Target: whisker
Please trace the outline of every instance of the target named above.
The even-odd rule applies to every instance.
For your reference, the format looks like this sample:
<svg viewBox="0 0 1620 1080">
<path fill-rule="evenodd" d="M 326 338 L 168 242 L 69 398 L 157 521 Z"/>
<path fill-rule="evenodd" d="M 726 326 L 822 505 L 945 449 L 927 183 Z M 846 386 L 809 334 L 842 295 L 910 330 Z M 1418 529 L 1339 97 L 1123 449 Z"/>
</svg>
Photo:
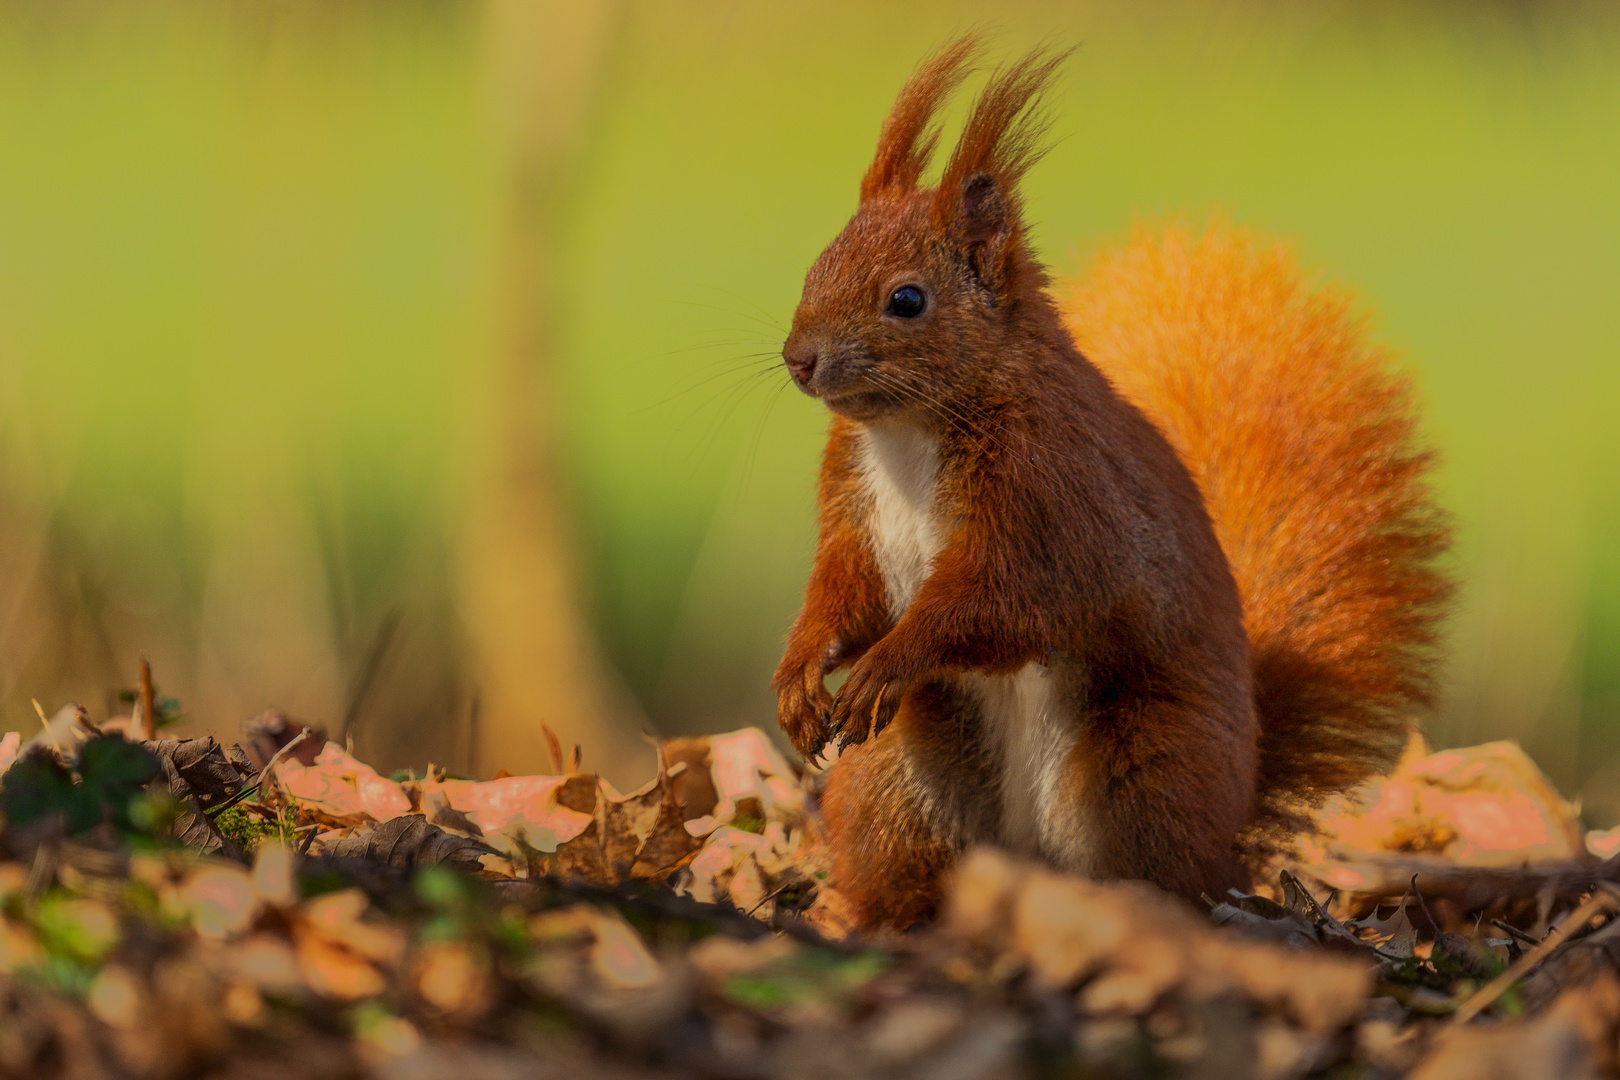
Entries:
<svg viewBox="0 0 1620 1080">
<path fill-rule="evenodd" d="M 694 453 L 707 453 L 713 450 L 721 432 L 728 427 L 732 418 L 741 406 L 756 390 L 769 385 L 774 369 L 767 369 L 752 373 L 739 380 L 716 397 L 711 403 L 718 407 L 718 412 L 707 426 L 707 432 L 694 448 Z M 699 410 L 694 410 L 689 419 L 696 420 Z"/>
<path fill-rule="evenodd" d="M 762 308 L 738 295 L 736 298 L 755 308 L 760 314 L 740 310 L 736 308 L 685 300 L 669 300 L 668 303 L 724 313 L 748 320 L 775 333 L 785 336 L 787 329 L 779 318 L 771 315 Z M 722 292 L 726 290 L 715 290 Z"/>
<path fill-rule="evenodd" d="M 783 345 L 782 341 L 771 339 L 739 338 L 735 339 L 724 339 L 697 343 L 673 348 L 657 353 L 661 357 L 671 357 L 705 350 L 741 346 L 766 346 L 777 350 Z"/>
<path fill-rule="evenodd" d="M 767 399 L 755 428 L 745 460 L 743 472 L 739 484 L 739 490 L 745 490 L 751 478 L 754 467 L 757 462 L 759 448 L 766 425 L 772 412 L 781 399 L 783 393 L 791 383 L 785 382 L 779 384 Z"/>
<path fill-rule="evenodd" d="M 779 331 L 784 329 L 779 316 L 774 315 L 746 296 L 706 283 L 700 283 L 699 287 L 706 288 L 718 293 L 729 296 L 751 307 L 761 317 L 760 321 L 768 325 L 774 325 Z"/>
<path fill-rule="evenodd" d="M 646 412 L 665 407 L 715 382 L 741 374 L 745 380 L 768 374 L 779 365 L 776 361 L 775 354 L 762 354 L 757 357 L 742 360 L 723 370 L 706 375 L 676 389 L 663 399 L 646 405 L 635 411 Z"/>
</svg>

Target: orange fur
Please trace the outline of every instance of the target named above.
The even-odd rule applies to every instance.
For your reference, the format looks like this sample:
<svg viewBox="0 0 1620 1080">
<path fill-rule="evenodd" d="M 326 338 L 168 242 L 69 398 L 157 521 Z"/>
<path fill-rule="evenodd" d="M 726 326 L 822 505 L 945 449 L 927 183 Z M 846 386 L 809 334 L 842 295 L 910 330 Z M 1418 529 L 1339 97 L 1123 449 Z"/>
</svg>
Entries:
<svg viewBox="0 0 1620 1080">
<path fill-rule="evenodd" d="M 1392 762 L 1416 713 L 1431 704 L 1433 657 L 1440 612 L 1451 588 L 1432 560 L 1447 547 L 1447 527 L 1424 482 L 1431 456 L 1414 445 L 1415 420 L 1408 382 L 1392 372 L 1388 350 L 1370 344 L 1347 296 L 1335 289 L 1308 290 L 1288 253 L 1239 232 L 1212 230 L 1200 237 L 1172 228 L 1159 238 L 1142 231 L 1062 289 L 1064 319 L 1082 353 L 1163 431 L 1198 484 L 1242 596 L 1262 728 L 1259 786 L 1264 813 L 1280 819 Z"/>
</svg>

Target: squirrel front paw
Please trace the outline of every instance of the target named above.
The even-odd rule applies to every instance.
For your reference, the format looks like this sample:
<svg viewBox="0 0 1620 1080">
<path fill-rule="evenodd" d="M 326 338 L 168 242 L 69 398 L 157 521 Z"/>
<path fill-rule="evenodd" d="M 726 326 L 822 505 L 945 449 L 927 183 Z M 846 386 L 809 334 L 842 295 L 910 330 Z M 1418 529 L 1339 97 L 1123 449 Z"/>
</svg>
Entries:
<svg viewBox="0 0 1620 1080">
<path fill-rule="evenodd" d="M 820 659 L 779 671 L 776 680 L 778 692 L 778 720 L 780 726 L 798 752 L 808 761 L 814 761 L 830 738 L 829 722 L 833 708 L 833 699 L 825 686 Z"/>
<path fill-rule="evenodd" d="M 843 746 L 861 743 L 880 733 L 894 718 L 904 694 L 913 680 L 910 672 L 891 662 L 887 662 L 880 647 L 856 662 L 833 702 L 830 722 L 831 734 Z"/>
</svg>

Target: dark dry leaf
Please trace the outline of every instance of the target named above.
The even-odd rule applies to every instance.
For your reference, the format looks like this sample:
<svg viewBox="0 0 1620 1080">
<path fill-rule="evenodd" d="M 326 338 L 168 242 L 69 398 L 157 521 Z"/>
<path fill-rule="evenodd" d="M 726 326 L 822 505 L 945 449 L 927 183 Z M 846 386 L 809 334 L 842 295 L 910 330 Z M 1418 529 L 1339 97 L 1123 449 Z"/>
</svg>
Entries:
<svg viewBox="0 0 1620 1080">
<path fill-rule="evenodd" d="M 306 766 L 312 765 L 327 740 L 324 732 L 291 720 L 279 710 L 269 709 L 243 724 L 242 747 L 254 770 L 262 769 L 273 756 L 301 733 L 308 729 L 309 735 L 289 755 Z"/>
<path fill-rule="evenodd" d="M 1227 926 L 1255 940 L 1273 941 L 1293 947 L 1306 948 L 1318 944 L 1319 939 L 1316 927 L 1304 914 L 1262 896 L 1247 894 L 1233 889 L 1228 891 L 1228 900 L 1215 905 L 1210 911 L 1210 918 L 1218 926 Z"/>
<path fill-rule="evenodd" d="M 456 809 L 451 805 L 447 796 L 441 791 L 435 791 L 427 795 L 421 802 L 420 809 L 431 823 L 454 834 L 474 838 L 481 838 L 483 833 L 480 827 L 466 814 Z"/>
<path fill-rule="evenodd" d="M 374 825 L 362 827 L 345 837 L 324 844 L 323 854 L 338 858 L 362 858 L 399 869 L 416 869 L 444 865 L 471 872 L 478 871 L 480 858 L 487 854 L 499 854 L 492 848 L 476 840 L 452 834 L 427 821 L 422 814 L 408 814 Z"/>
<path fill-rule="evenodd" d="M 234 771 L 235 767 L 224 756 L 212 738 L 185 741 L 189 743 L 209 743 L 210 747 L 193 747 L 182 750 L 186 743 L 176 743 L 175 750 L 167 754 L 152 755 L 161 771 L 160 777 L 153 783 L 161 783 L 181 808 L 171 827 L 172 835 L 182 843 L 205 854 L 217 854 L 237 862 L 248 862 L 247 857 L 236 844 L 222 834 L 212 819 L 204 811 L 177 761 L 183 761 L 190 767 L 191 773 L 205 783 L 215 783 L 215 774 L 222 768 Z"/>
<path fill-rule="evenodd" d="M 246 781 L 250 767 L 238 747 L 233 747 L 237 761 L 211 736 L 191 739 L 168 739 L 146 744 L 148 750 L 173 765 L 173 772 L 165 771 L 166 776 L 172 775 L 170 794 L 180 800 L 194 798 L 203 810 L 212 809 L 236 793 Z"/>
<path fill-rule="evenodd" d="M 1441 932 L 1435 937 L 1431 958 L 1437 967 L 1444 963 L 1451 965 L 1457 972 L 1466 977 L 1481 980 L 1493 977 L 1500 968 L 1499 964 L 1494 965 L 1487 959 L 1482 946 L 1477 946 L 1457 933 Z"/>
</svg>

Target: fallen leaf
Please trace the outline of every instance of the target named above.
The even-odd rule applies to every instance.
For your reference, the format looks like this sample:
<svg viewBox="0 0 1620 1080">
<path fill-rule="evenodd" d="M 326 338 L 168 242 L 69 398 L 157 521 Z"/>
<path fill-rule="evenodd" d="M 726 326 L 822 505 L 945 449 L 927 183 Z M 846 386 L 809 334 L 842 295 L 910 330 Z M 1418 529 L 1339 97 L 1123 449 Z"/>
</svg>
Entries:
<svg viewBox="0 0 1620 1080">
<path fill-rule="evenodd" d="M 3 775 L 16 759 L 21 745 L 21 736 L 19 732 L 12 731 L 0 736 L 0 775 Z"/>
<path fill-rule="evenodd" d="M 260 898 L 250 874 L 238 868 L 215 863 L 201 867 L 189 876 L 179 891 L 182 898 L 182 908 L 198 934 L 208 938 L 221 939 L 239 934 L 248 928 L 260 908 Z"/>
<path fill-rule="evenodd" d="M 423 785 L 424 799 L 441 792 L 453 809 L 465 815 L 492 841 L 503 834 L 513 836 L 541 852 L 554 852 L 559 845 L 575 838 L 593 822 L 593 815 L 559 804 L 558 795 L 569 778 L 554 776 L 514 776 L 490 781 L 443 780 Z"/>
<path fill-rule="evenodd" d="M 632 928 L 619 917 L 599 911 L 593 927 L 595 943 L 591 950 L 590 961 L 593 972 L 604 985 L 616 989 L 644 989 L 658 983 L 662 977 L 662 968 Z"/>
<path fill-rule="evenodd" d="M 407 814 L 378 824 L 359 827 L 348 834 L 323 844 L 322 854 L 333 857 L 364 859 L 401 869 L 418 869 L 444 864 L 470 872 L 478 871 L 480 860 L 487 855 L 498 854 L 494 848 L 475 840 L 449 833 L 430 823 L 421 814 Z"/>
<path fill-rule="evenodd" d="M 410 812 L 412 805 L 398 783 L 381 776 L 373 769 L 350 756 L 334 743 L 327 742 L 311 764 L 307 765 L 293 758 L 285 758 L 274 766 L 277 783 L 297 802 L 299 810 L 315 820 L 339 826 L 355 825 L 370 821 L 386 821 Z"/>
<path fill-rule="evenodd" d="M 718 801 L 712 813 L 687 822 L 686 827 L 695 837 L 704 835 L 736 817 L 739 801 L 748 798 L 759 799 L 767 819 L 778 813 L 802 811 L 804 792 L 795 772 L 763 732 L 756 728 L 745 728 L 729 733 L 712 736 L 708 739 L 713 783 Z"/>
<path fill-rule="evenodd" d="M 416 962 L 416 988 L 423 1000 L 443 1012 L 465 1015 L 481 1013 L 490 1003 L 491 988 L 489 984 L 488 962 L 481 952 L 468 943 L 460 941 L 429 942 L 422 947 Z"/>
</svg>

